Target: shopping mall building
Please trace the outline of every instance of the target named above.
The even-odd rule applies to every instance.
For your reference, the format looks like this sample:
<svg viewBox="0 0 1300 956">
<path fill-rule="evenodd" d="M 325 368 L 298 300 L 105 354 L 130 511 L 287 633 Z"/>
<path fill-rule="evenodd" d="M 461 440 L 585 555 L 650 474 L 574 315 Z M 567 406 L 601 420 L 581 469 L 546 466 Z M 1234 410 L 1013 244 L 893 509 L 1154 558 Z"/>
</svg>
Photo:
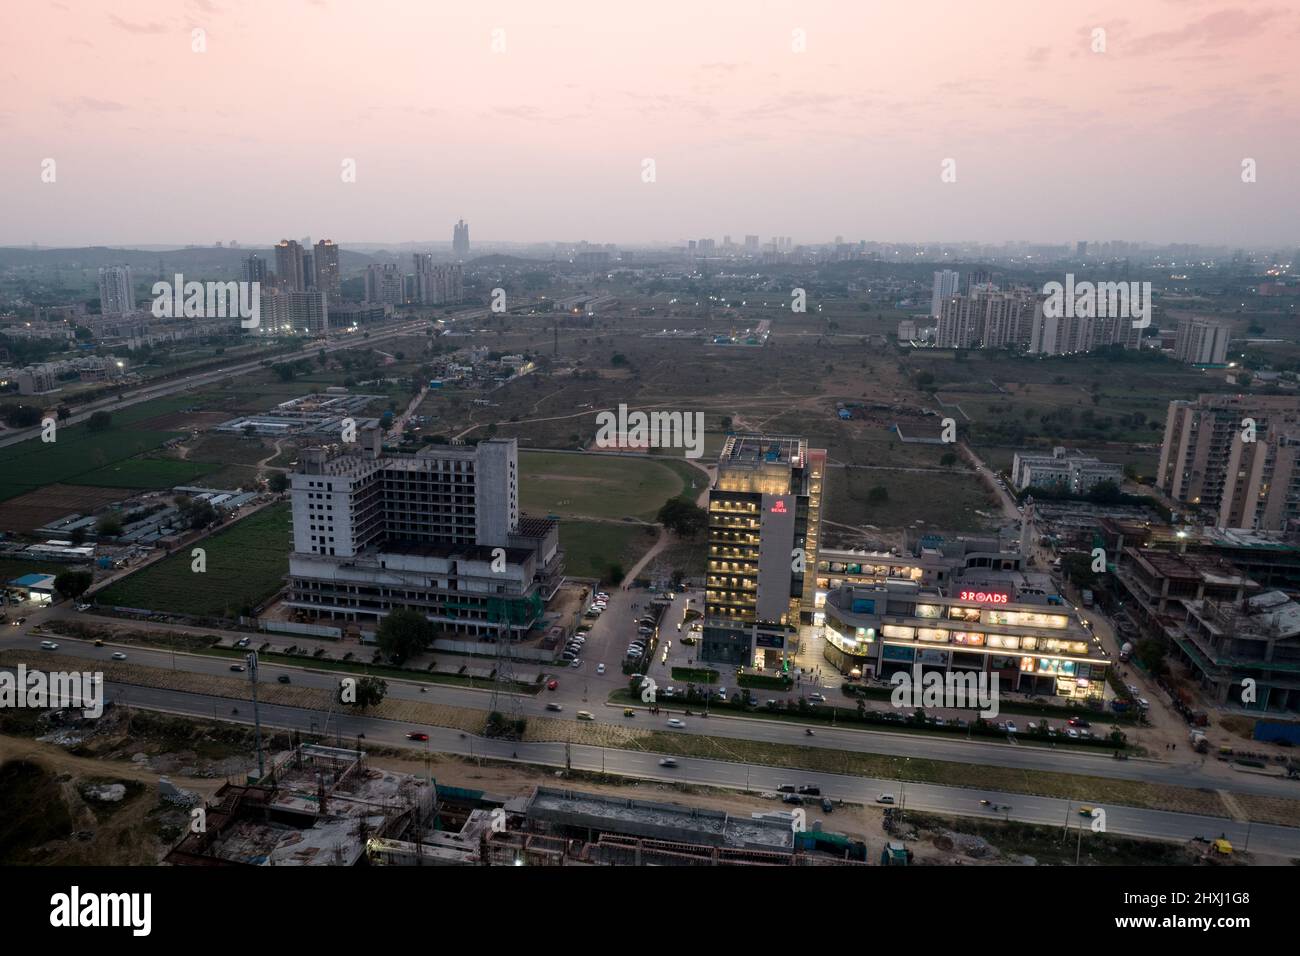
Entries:
<svg viewBox="0 0 1300 956">
<path fill-rule="evenodd" d="M 996 539 L 939 539 L 904 555 L 822 550 L 818 561 L 815 622 L 823 626 L 823 658 L 847 677 L 889 680 L 896 671 L 911 672 L 915 663 L 926 671 L 996 673 L 1001 690 L 1050 697 L 1083 699 L 1103 697 L 1108 656 L 1074 610 L 1055 594 L 1049 576 L 1024 570 L 1019 553 Z"/>
</svg>

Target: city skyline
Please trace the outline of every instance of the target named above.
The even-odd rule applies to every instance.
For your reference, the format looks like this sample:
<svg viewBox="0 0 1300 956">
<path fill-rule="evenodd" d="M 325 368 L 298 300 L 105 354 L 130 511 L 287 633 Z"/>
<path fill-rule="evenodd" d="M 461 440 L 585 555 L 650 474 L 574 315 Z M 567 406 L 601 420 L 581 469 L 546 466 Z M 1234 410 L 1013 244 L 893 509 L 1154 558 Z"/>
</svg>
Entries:
<svg viewBox="0 0 1300 956">
<path fill-rule="evenodd" d="M 1070 241 L 1083 236 L 1126 235 L 1134 240 L 1264 245 L 1294 242 L 1296 103 L 1300 77 L 1275 67 L 1300 33 L 1300 14 L 1264 4 L 1102 3 L 1070 22 L 1027 1 L 1004 4 L 997 15 L 938 0 L 883 10 L 769 1 L 754 13 L 742 4 L 668 4 L 627 16 L 584 2 L 540 15 L 514 2 L 486 14 L 391 3 L 365 10 L 310 2 L 259 9 L 195 1 L 171 13 L 103 3 L 22 11 L 19 29 L 61 42 L 79 53 L 72 67 L 47 77 L 34 44 L 14 50 L 7 73 L 13 104 L 0 114 L 10 148 L 0 162 L 8 213 L 0 243 L 68 246 L 283 234 L 283 222 L 301 223 L 310 234 L 367 237 L 436 235 L 470 209 L 478 237 L 537 242 L 563 230 L 611 242 L 673 242 L 729 222 L 734 234 L 886 236 L 903 243 L 945 235 L 979 241 Z M 301 134 L 270 135 L 264 105 L 276 81 L 314 75 L 295 102 Z M 321 64 L 378 57 L 386 63 L 383 86 Z M 974 48 L 995 51 L 984 67 L 965 54 Z M 402 16 L 403 31 L 384 31 L 385 15 Z M 941 180 L 947 159 L 954 160 L 955 182 Z M 1254 161 L 1254 182 L 1242 182 L 1245 160 Z M 644 160 L 654 160 L 654 182 L 645 181 Z"/>
</svg>

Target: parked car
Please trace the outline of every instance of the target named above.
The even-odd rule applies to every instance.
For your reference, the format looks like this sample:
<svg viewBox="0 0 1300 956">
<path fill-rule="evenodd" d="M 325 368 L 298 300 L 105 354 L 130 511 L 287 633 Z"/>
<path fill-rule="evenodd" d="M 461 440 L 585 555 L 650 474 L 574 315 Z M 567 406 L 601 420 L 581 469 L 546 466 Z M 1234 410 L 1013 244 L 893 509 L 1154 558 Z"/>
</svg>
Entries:
<svg viewBox="0 0 1300 956">
<path fill-rule="evenodd" d="M 1067 730 L 1067 734 L 1069 738 L 1076 739 L 1080 737 L 1079 731 L 1073 727 L 1069 727 Z"/>
<path fill-rule="evenodd" d="M 1145 710 L 1149 709 L 1150 705 L 1148 700 L 1144 698 L 1138 698 L 1137 701 L 1138 706 L 1142 709 Z"/>
<path fill-rule="evenodd" d="M 778 793 L 792 793 L 796 792 L 797 788 L 794 784 L 781 784 L 776 788 Z"/>
<path fill-rule="evenodd" d="M 575 668 L 582 666 L 582 660 L 579 658 L 573 658 L 570 664 L 570 667 Z"/>
<path fill-rule="evenodd" d="M 828 797 L 823 797 L 821 801 L 821 808 L 826 813 L 833 813 L 834 806 L 832 800 Z"/>
<path fill-rule="evenodd" d="M 820 796 L 821 792 L 819 787 L 814 785 L 803 785 L 798 788 L 798 792 L 801 794 L 815 796 Z"/>
<path fill-rule="evenodd" d="M 815 692 L 809 695 L 809 700 L 815 702 L 824 702 L 828 699 L 824 695 L 819 692 Z"/>
<path fill-rule="evenodd" d="M 76 605 L 76 610 L 81 613 L 90 609 L 91 605 L 87 603 L 80 603 Z"/>
<path fill-rule="evenodd" d="M 605 663 L 599 663 L 596 668 L 596 673 L 604 675 L 605 671 Z"/>
<path fill-rule="evenodd" d="M 1014 734 L 1018 733 L 1018 729 L 1016 724 L 1012 721 L 1008 721 L 1006 724 L 1006 732 L 1010 734 Z"/>
<path fill-rule="evenodd" d="M 554 677 L 548 680 L 546 685 L 548 690 L 555 691 L 558 687 L 558 682 Z"/>
<path fill-rule="evenodd" d="M 803 798 L 796 794 L 787 793 L 782 797 L 782 801 L 787 804 L 796 805 L 803 805 Z"/>
</svg>

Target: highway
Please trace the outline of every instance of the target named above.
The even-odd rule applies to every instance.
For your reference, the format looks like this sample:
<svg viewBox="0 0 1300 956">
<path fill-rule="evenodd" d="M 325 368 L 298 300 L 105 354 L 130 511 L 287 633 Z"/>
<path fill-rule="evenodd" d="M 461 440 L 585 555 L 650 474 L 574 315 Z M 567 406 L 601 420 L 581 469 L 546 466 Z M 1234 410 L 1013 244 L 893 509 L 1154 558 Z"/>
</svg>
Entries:
<svg viewBox="0 0 1300 956">
<path fill-rule="evenodd" d="M 1123 761 L 1079 750 L 898 731 L 831 728 L 816 724 L 815 736 L 806 736 L 806 726 L 795 721 L 733 716 L 685 716 L 680 709 L 661 703 L 662 714 L 653 718 L 641 707 L 634 718 L 623 717 L 623 707 L 604 704 L 609 688 L 622 685 L 622 674 L 613 676 L 614 685 L 599 684 L 584 703 L 577 682 L 562 671 L 558 674 L 568 694 L 518 695 L 525 716 L 573 719 L 577 709 L 588 709 L 603 722 L 666 730 L 669 715 L 686 723 L 681 732 L 727 739 L 754 741 L 1026 770 L 1083 774 L 1097 777 L 1295 799 L 1300 798 L 1300 782 L 1233 770 L 1218 761 L 1177 762 L 1134 759 Z M 491 691 L 455 685 L 388 679 L 389 698 L 486 710 Z M 173 656 L 168 650 L 110 644 L 96 649 L 91 642 L 56 636 L 62 654 L 108 662 L 113 651 L 125 651 L 129 663 L 165 669 L 173 668 Z M 281 674 L 288 674 L 293 685 L 334 690 L 340 674 L 264 662 L 259 664 L 261 683 L 274 685 Z M 226 677 L 247 676 L 230 672 L 231 658 L 175 653 L 175 668 L 192 673 Z M 42 636 L 23 633 L 4 635 L 3 647 L 37 650 Z M 547 712 L 546 703 L 562 701 L 562 713 Z M 175 691 L 177 701 L 188 695 Z M 197 712 L 212 714 L 210 706 Z"/>
<path fill-rule="evenodd" d="M 420 748 L 405 737 L 411 730 L 427 733 L 426 751 L 533 764 L 628 776 L 646 780 L 686 783 L 746 791 L 773 792 L 782 784 L 815 785 L 830 799 L 871 805 L 881 793 L 890 793 L 907 810 L 1002 819 L 1085 830 L 1083 839 L 1089 838 L 1093 817 L 1080 814 L 1080 803 L 1054 798 L 778 768 L 698 758 L 677 757 L 677 768 L 659 767 L 660 754 L 564 743 L 521 743 L 488 739 L 441 727 L 411 727 L 382 719 L 339 714 L 327 715 L 323 712 L 263 704 L 260 717 L 265 728 L 292 729 L 310 733 L 337 734 L 340 744 L 349 746 L 363 733 L 366 743 Z M 1300 829 L 1263 824 L 1248 824 L 1222 818 L 1109 805 L 1101 801 L 1093 805 L 1105 810 L 1105 830 L 1110 833 L 1183 842 L 1198 837 L 1212 838 L 1224 835 L 1238 848 L 1300 857 Z M 108 683 L 107 696 L 119 704 L 184 715 L 210 717 L 252 724 L 250 704 L 239 707 L 239 715 L 231 714 L 232 702 L 228 699 Z M 826 818 L 816 801 L 808 805 L 808 821 Z M 1012 809 L 995 813 L 980 805 L 981 798 Z"/>
</svg>

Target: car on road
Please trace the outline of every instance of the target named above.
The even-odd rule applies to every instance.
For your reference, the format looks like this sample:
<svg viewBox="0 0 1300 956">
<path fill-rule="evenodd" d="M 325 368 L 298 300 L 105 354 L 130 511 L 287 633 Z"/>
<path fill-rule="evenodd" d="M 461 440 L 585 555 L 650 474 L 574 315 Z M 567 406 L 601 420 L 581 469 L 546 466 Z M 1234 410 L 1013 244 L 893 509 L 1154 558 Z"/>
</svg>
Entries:
<svg viewBox="0 0 1300 956">
<path fill-rule="evenodd" d="M 550 702 L 546 704 L 546 710 L 554 712 L 560 712 L 563 710 L 562 705 L 554 702 Z"/>
<path fill-rule="evenodd" d="M 415 741 L 428 741 L 429 738 L 427 734 L 422 732 L 409 732 L 405 735 L 407 739 Z"/>
<path fill-rule="evenodd" d="M 678 766 L 678 762 L 673 758 L 669 757 L 659 759 L 659 766 L 667 768 L 674 768 Z"/>
<path fill-rule="evenodd" d="M 87 603 L 80 603 L 76 605 L 76 610 L 81 613 L 90 609 L 91 605 Z"/>
<path fill-rule="evenodd" d="M 571 662 L 570 666 L 574 668 L 580 667 L 582 664 L 582 660 L 579 658 L 574 658 Z"/>
<path fill-rule="evenodd" d="M 93 646 L 97 647 L 101 647 L 105 646 L 103 639 L 96 639 Z"/>
<path fill-rule="evenodd" d="M 17 626 L 21 625 L 25 623 L 26 619 L 25 617 L 19 617 L 10 622 L 12 625 Z"/>
<path fill-rule="evenodd" d="M 547 689 L 553 691 L 557 690 L 558 686 L 558 680 L 552 678 L 547 681 Z"/>
<path fill-rule="evenodd" d="M 594 717 L 592 713 L 585 710 L 581 710 L 576 713 L 576 719 L 587 721 L 594 721 Z"/>
<path fill-rule="evenodd" d="M 118 651 L 112 654 L 111 657 L 113 660 L 122 661 L 127 659 L 127 656 L 124 652 Z"/>
<path fill-rule="evenodd" d="M 281 684 L 287 684 L 291 683 L 290 675 L 286 674 L 280 674 L 277 678 L 277 682 Z"/>
<path fill-rule="evenodd" d="M 1091 726 L 1090 722 L 1083 718 L 1077 717 L 1073 717 L 1068 720 L 1069 727 L 1088 728 Z"/>
<path fill-rule="evenodd" d="M 1094 807 L 1085 805 L 1080 807 L 1077 813 L 1081 816 L 1091 817 L 1094 811 Z"/>
<path fill-rule="evenodd" d="M 815 702 L 824 702 L 828 699 L 824 695 L 819 692 L 815 692 L 809 695 L 809 700 Z"/>
<path fill-rule="evenodd" d="M 780 784 L 776 789 L 778 793 L 794 793 L 797 789 L 795 785 L 786 783 L 788 784 Z"/>
<path fill-rule="evenodd" d="M 667 726 L 680 729 L 686 727 L 683 721 L 677 718 L 670 718 L 667 722 Z"/>
<path fill-rule="evenodd" d="M 596 668 L 596 674 L 605 674 L 605 667 L 604 663 L 599 663 Z"/>
<path fill-rule="evenodd" d="M 1150 705 L 1148 699 L 1138 697 L 1136 702 L 1141 709 L 1145 710 L 1149 709 Z"/>
<path fill-rule="evenodd" d="M 244 637 L 236 642 L 235 646 L 241 648 L 245 648 L 249 646 L 250 642 L 250 638 Z"/>
<path fill-rule="evenodd" d="M 229 668 L 231 672 L 244 672 L 246 669 L 244 665 L 240 664 L 231 664 Z"/>
<path fill-rule="evenodd" d="M 54 650 L 58 649 L 59 645 L 53 641 L 43 640 L 40 644 L 41 649 L 46 650 Z"/>
<path fill-rule="evenodd" d="M 895 795 L 891 793 L 880 793 L 877 797 L 875 802 L 879 804 L 887 804 L 892 805 L 896 803 Z"/>
<path fill-rule="evenodd" d="M 1138 687 L 1132 683 L 1126 685 L 1126 688 L 1131 696 L 1137 697 L 1140 692 Z"/>
</svg>

